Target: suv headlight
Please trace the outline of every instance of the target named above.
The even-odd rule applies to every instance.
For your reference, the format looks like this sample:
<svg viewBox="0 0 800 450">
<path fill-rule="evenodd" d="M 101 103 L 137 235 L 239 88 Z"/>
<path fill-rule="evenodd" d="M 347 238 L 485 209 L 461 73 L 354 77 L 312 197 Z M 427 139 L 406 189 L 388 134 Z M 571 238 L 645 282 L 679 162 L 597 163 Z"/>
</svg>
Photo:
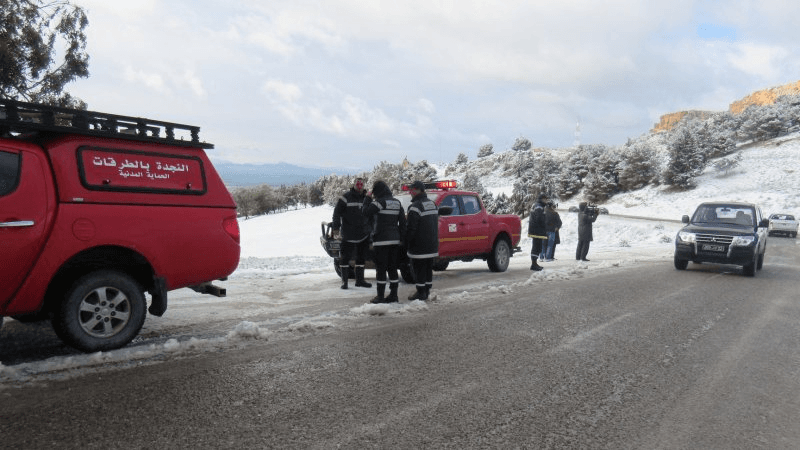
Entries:
<svg viewBox="0 0 800 450">
<path fill-rule="evenodd" d="M 732 241 L 731 245 L 734 246 L 748 246 L 752 244 L 755 240 L 755 236 L 735 236 Z"/>
<path fill-rule="evenodd" d="M 680 231 L 678 234 L 678 239 L 683 242 L 686 243 L 694 243 L 696 239 L 696 237 L 695 233 L 693 233 L 685 231 Z"/>
</svg>

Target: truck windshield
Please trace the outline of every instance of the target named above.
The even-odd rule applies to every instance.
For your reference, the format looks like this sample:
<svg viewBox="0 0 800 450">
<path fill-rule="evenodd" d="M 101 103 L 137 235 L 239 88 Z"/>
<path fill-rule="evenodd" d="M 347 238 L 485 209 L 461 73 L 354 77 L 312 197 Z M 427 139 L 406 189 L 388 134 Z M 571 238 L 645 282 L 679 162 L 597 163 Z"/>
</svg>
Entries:
<svg viewBox="0 0 800 450">
<path fill-rule="evenodd" d="M 755 227 L 755 213 L 753 208 L 745 206 L 723 205 L 700 205 L 692 218 L 692 223 L 702 223 L 729 226 L 744 226 Z"/>
</svg>

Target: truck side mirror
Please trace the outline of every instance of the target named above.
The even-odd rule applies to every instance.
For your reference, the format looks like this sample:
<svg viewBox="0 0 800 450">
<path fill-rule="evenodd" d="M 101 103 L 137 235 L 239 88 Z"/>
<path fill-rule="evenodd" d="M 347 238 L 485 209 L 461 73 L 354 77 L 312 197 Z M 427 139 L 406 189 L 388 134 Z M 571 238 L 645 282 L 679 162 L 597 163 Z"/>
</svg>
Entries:
<svg viewBox="0 0 800 450">
<path fill-rule="evenodd" d="M 453 208 L 449 206 L 442 206 L 438 208 L 438 214 L 441 216 L 448 216 L 452 214 Z"/>
<path fill-rule="evenodd" d="M 757 225 L 761 228 L 762 227 L 768 227 L 769 225 L 769 219 L 762 219 L 759 223 L 759 225 Z"/>
<path fill-rule="evenodd" d="M 690 222 L 690 219 L 688 215 L 683 215 L 682 218 L 682 223 L 687 224 Z"/>
</svg>

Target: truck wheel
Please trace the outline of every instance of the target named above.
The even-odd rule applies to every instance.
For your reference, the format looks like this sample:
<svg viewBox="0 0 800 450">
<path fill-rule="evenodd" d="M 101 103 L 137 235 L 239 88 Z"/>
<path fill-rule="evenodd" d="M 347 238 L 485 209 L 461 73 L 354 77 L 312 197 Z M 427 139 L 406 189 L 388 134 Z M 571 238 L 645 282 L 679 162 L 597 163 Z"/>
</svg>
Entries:
<svg viewBox="0 0 800 450">
<path fill-rule="evenodd" d="M 105 351 L 122 347 L 129 343 L 139 332 L 144 322 L 146 313 L 146 302 L 142 288 L 132 277 L 116 271 L 104 270 L 91 273 L 79 279 L 68 292 L 63 302 L 53 318 L 53 327 L 59 337 L 69 345 L 85 352 Z"/>
<path fill-rule="evenodd" d="M 493 247 L 492 252 L 488 260 L 487 260 L 490 271 L 495 272 L 505 272 L 510 262 L 511 253 L 509 245 L 506 240 L 501 238 L 496 241 Z"/>
<path fill-rule="evenodd" d="M 743 267 L 743 274 L 747 276 L 751 277 L 755 276 L 758 257 L 757 253 L 754 257 L 752 262 L 744 266 Z"/>
<path fill-rule="evenodd" d="M 436 271 L 445 271 L 449 265 L 449 261 L 447 260 L 436 260 L 433 264 L 433 270 Z"/>
<path fill-rule="evenodd" d="M 676 256 L 674 258 L 674 267 L 678 270 L 685 270 L 688 266 L 688 260 L 681 259 Z"/>
<path fill-rule="evenodd" d="M 761 253 L 758 257 L 757 267 L 756 265 L 757 270 L 761 270 L 763 267 L 765 255 L 765 253 Z"/>
<path fill-rule="evenodd" d="M 415 284 L 414 276 L 411 269 L 409 261 L 404 261 L 399 264 L 400 275 L 404 281 L 408 284 Z"/>
</svg>

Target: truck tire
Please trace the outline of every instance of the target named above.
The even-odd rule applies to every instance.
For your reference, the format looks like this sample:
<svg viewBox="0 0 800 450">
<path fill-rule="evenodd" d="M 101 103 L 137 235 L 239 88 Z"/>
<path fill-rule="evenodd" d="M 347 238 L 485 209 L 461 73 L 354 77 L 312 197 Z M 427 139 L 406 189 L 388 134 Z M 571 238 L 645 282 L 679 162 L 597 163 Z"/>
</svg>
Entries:
<svg viewBox="0 0 800 450">
<path fill-rule="evenodd" d="M 688 266 L 688 260 L 681 259 L 676 256 L 674 258 L 674 267 L 678 270 L 685 270 Z"/>
<path fill-rule="evenodd" d="M 435 260 L 433 264 L 433 270 L 436 271 L 445 271 L 449 265 L 449 261 L 447 260 Z"/>
<path fill-rule="evenodd" d="M 761 270 L 763 267 L 765 255 L 765 252 L 759 255 L 757 264 L 756 268 L 757 270 Z"/>
<path fill-rule="evenodd" d="M 743 266 L 743 274 L 746 276 L 750 277 L 754 277 L 756 273 L 757 262 L 758 258 L 758 254 L 754 254 L 753 261 L 748 264 Z"/>
<path fill-rule="evenodd" d="M 506 271 L 510 261 L 511 253 L 510 247 L 507 241 L 503 238 L 499 238 L 495 242 L 490 256 L 487 261 L 490 271 L 495 272 L 502 272 Z"/>
<path fill-rule="evenodd" d="M 59 337 L 70 346 L 85 352 L 107 351 L 125 346 L 138 334 L 144 322 L 146 314 L 146 302 L 142 288 L 133 278 L 121 272 L 110 270 L 101 270 L 86 275 L 73 284 L 53 318 L 53 327 Z"/>
</svg>

